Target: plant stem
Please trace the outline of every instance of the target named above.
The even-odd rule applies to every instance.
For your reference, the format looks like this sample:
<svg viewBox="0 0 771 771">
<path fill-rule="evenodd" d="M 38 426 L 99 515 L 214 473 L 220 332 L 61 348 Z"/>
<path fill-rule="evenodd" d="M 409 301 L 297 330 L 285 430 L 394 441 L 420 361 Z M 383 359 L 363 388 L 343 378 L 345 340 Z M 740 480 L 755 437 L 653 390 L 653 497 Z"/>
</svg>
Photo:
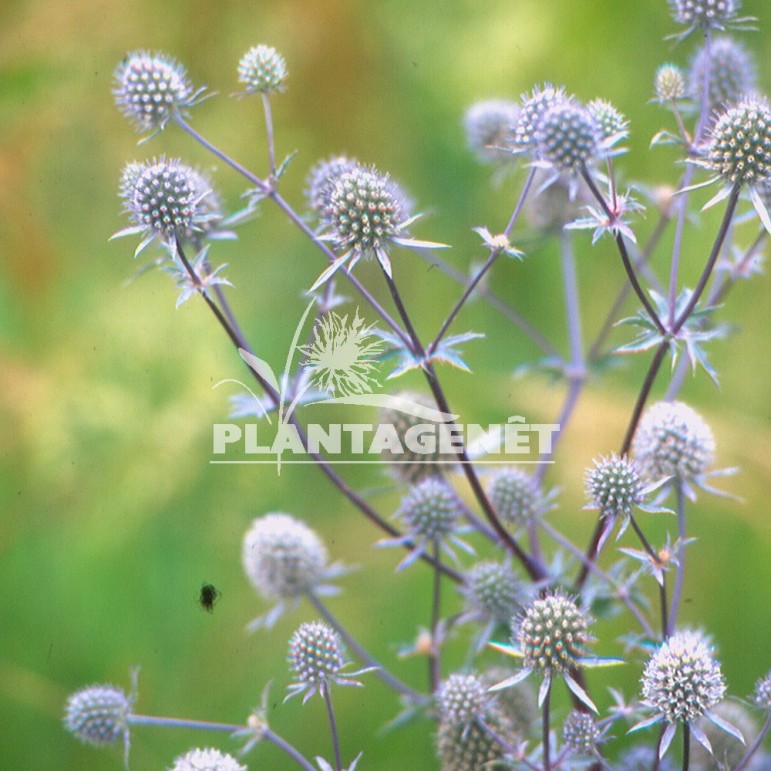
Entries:
<svg viewBox="0 0 771 771">
<path fill-rule="evenodd" d="M 690 726 L 688 722 L 683 722 L 682 726 L 683 732 L 683 756 L 682 771 L 688 771 L 689 767 L 690 745 Z"/>
<path fill-rule="evenodd" d="M 433 570 L 433 584 L 430 625 L 431 645 L 428 664 L 429 668 L 429 683 L 431 693 L 435 693 L 441 680 L 441 650 L 439 636 L 441 617 L 441 572 L 437 569 Z M 436 565 L 440 564 L 441 557 L 439 540 L 435 537 L 432 550 Z"/>
<path fill-rule="evenodd" d="M 540 562 L 536 562 L 527 555 L 504 528 L 485 493 L 464 446 L 455 449 L 463 471 L 482 510 L 503 544 L 516 556 L 533 580 L 539 580 L 545 577 L 546 573 Z M 424 363 L 422 368 L 427 381 L 439 409 L 446 414 L 452 414 L 450 408 L 431 362 L 426 359 L 425 350 L 417 335 L 392 277 L 383 271 L 387 283 L 400 317 L 411 340 L 416 353 Z M 454 421 L 448 421 L 448 425 L 454 425 Z"/>
<path fill-rule="evenodd" d="M 268 155 L 270 173 L 270 177 L 275 183 L 276 169 L 275 158 L 274 137 L 273 122 L 270 102 L 270 98 L 267 92 L 262 92 L 261 95 L 264 114 L 265 118 Z"/>
<path fill-rule="evenodd" d="M 543 702 L 542 711 L 542 736 L 543 758 L 543 767 L 544 771 L 551 771 L 550 754 L 550 699 L 552 687 L 551 679 Z"/>
<path fill-rule="evenodd" d="M 673 634 L 676 623 L 682 596 L 684 577 L 685 549 L 686 527 L 685 498 L 682 481 L 678 478 L 674 484 L 677 502 L 678 536 L 679 543 L 677 557 L 675 584 L 672 595 L 668 624 L 665 633 L 667 637 Z"/>
<path fill-rule="evenodd" d="M 326 706 L 330 725 L 330 729 L 333 746 L 335 761 L 335 771 L 342 771 L 342 766 L 337 727 L 331 697 L 330 689 L 327 684 L 323 684 L 321 690 Z"/>
</svg>

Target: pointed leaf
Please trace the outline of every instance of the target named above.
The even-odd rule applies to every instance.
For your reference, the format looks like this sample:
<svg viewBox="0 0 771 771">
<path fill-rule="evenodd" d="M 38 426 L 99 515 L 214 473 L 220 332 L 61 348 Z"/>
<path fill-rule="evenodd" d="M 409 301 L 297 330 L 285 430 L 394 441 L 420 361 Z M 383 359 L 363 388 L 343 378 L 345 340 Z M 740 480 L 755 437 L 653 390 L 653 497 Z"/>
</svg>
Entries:
<svg viewBox="0 0 771 771">
<path fill-rule="evenodd" d="M 238 351 L 241 358 L 258 376 L 267 381 L 276 392 L 280 391 L 279 385 L 276 377 L 272 369 L 269 364 L 243 348 L 239 348 Z"/>
</svg>

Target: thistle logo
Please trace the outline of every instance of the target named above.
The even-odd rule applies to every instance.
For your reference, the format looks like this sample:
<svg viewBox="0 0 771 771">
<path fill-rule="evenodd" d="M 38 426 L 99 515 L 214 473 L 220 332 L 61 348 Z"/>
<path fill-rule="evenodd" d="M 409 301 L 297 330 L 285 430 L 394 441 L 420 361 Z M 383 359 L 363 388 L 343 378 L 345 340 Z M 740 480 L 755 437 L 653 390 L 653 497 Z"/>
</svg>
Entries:
<svg viewBox="0 0 771 771">
<path fill-rule="evenodd" d="M 504 454 L 510 456 L 507 460 L 485 459 L 485 463 L 540 462 L 551 453 L 552 434 L 559 429 L 556 424 L 528 424 L 522 416 L 509 417 L 506 423 L 487 426 L 458 424 L 459 415 L 443 412 L 425 404 L 422 399 L 374 392 L 380 388 L 380 369 L 391 336 L 364 322 L 357 309 L 352 318 L 329 310 L 315 322 L 308 344 L 298 342 L 308 317 L 316 302 L 315 298 L 307 307 L 295 330 L 281 379 L 266 361 L 243 349 L 238 349 L 242 359 L 274 392 L 273 398 L 256 395 L 244 382 L 228 379 L 215 384 L 237 383 L 249 394 L 235 398 L 233 417 L 255 417 L 268 423 L 258 432 L 258 422 L 214 424 L 212 464 L 276 464 L 279 472 L 282 464 L 316 463 L 315 455 L 323 454 L 326 463 L 375 464 L 386 463 L 385 457 L 408 456 L 411 463 L 458 464 L 458 450 L 465 448 L 470 458 Z M 388 414 L 391 420 L 374 423 L 301 423 L 294 418 L 297 406 L 318 404 L 377 408 L 382 416 Z M 523 454 L 538 452 L 540 461 L 523 461 Z M 537 447 L 531 447 L 532 433 L 537 435 Z M 390 377 L 405 370 L 402 364 Z"/>
<path fill-rule="evenodd" d="M 349 326 L 347 316 L 342 317 L 331 311 L 320 320 L 314 329 L 314 341 L 300 348 L 306 356 L 306 367 L 310 374 L 311 380 L 319 389 L 332 395 L 345 396 L 370 393 L 378 383 L 374 374 L 377 370 L 378 357 L 383 351 L 383 341 L 375 337 L 372 326 L 365 326 L 358 314 L 358 307 L 354 318 Z"/>
</svg>

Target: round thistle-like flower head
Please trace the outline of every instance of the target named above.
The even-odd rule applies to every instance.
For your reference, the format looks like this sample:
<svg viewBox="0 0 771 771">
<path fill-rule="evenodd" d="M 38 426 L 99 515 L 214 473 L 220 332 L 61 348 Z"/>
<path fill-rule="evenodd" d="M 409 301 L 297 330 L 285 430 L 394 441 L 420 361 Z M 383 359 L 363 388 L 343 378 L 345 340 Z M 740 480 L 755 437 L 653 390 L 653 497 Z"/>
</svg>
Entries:
<svg viewBox="0 0 771 771">
<path fill-rule="evenodd" d="M 521 151 L 528 150 L 537 153 L 537 136 L 544 116 L 549 109 L 557 104 L 573 101 L 566 94 L 563 87 L 555 87 L 549 83 L 543 86 L 534 88 L 531 93 L 522 95 L 519 114 L 514 130 L 514 145 Z"/>
<path fill-rule="evenodd" d="M 539 156 L 559 169 L 570 170 L 597 155 L 599 135 L 597 125 L 588 110 L 577 104 L 565 102 L 553 105 L 544 113 L 536 133 L 536 139 Z"/>
<path fill-rule="evenodd" d="M 432 419 L 413 412 L 420 412 L 412 408 L 417 405 L 428 410 L 434 410 L 435 406 L 428 397 L 418 392 L 403 391 L 395 395 L 396 402 L 394 407 L 385 407 L 380 410 L 378 421 L 381 427 L 392 426 L 399 441 L 399 451 L 387 449 L 382 452 L 382 459 L 390 464 L 393 474 L 403 481 L 413 483 L 427 477 L 440 474 L 445 464 L 450 463 L 455 457 L 440 453 L 438 442 L 433 445 L 428 445 L 421 440 L 426 425 L 435 436 L 442 429 Z M 398 408 L 399 403 L 405 406 L 404 410 Z"/>
<path fill-rule="evenodd" d="M 507 562 L 484 561 L 473 566 L 466 577 L 466 585 L 464 589 L 468 610 L 486 619 L 497 621 L 506 621 L 512 617 L 524 594 L 524 588 L 511 567 Z"/>
<path fill-rule="evenodd" d="M 143 232 L 150 236 L 154 234 L 167 238 L 177 234 L 183 235 L 195 231 L 201 231 L 204 224 L 211 220 L 211 213 L 202 202 L 208 192 L 202 187 L 205 183 L 201 175 L 190 167 L 176 159 L 167 160 L 162 157 L 145 163 L 129 163 L 123 170 L 120 185 L 120 193 L 125 209 L 135 226 L 134 230 Z"/>
<path fill-rule="evenodd" d="M 515 103 L 503 100 L 486 100 L 475 103 L 467 110 L 464 120 L 464 125 L 468 146 L 482 162 L 503 162 L 511 159 L 511 149 L 513 145 L 513 133 L 519 117 L 519 106 Z"/>
<path fill-rule="evenodd" d="M 735 16 L 740 4 L 739 0 L 669 0 L 673 17 L 676 22 L 688 25 L 692 27 L 721 28 Z"/>
<path fill-rule="evenodd" d="M 171 58 L 159 53 L 155 54 L 140 51 L 129 54 L 115 70 L 113 93 L 117 104 L 125 116 L 133 122 L 138 130 L 143 132 L 163 128 L 171 117 L 185 107 L 190 105 L 194 96 L 191 84 L 183 67 Z"/>
<path fill-rule="evenodd" d="M 715 443 L 711 429 L 697 412 L 682 402 L 662 402 L 652 404 L 642 416 L 634 437 L 632 451 L 644 477 L 653 480 L 671 476 L 686 482 L 704 473 L 713 460 Z"/>
<path fill-rule="evenodd" d="M 461 504 L 451 486 L 440 477 L 427 477 L 411 486 L 401 502 L 399 513 L 405 522 L 410 533 L 428 539 L 439 539 L 452 533 L 462 512 Z"/>
<path fill-rule="evenodd" d="M 663 103 L 672 102 L 683 98 L 686 94 L 686 85 L 685 78 L 682 71 L 676 66 L 672 64 L 664 64 L 657 70 L 654 83 L 656 99 L 659 103 Z"/>
<path fill-rule="evenodd" d="M 247 93 L 283 91 L 288 74 L 285 60 L 275 48 L 260 44 L 250 49 L 241 59 L 238 66 L 238 80 L 245 85 Z"/>
<path fill-rule="evenodd" d="M 766 99 L 752 96 L 742 98 L 737 104 L 719 115 L 715 124 L 711 129 L 704 160 L 704 165 L 731 183 L 746 183 L 763 182 L 771 178 L 771 107 Z"/>
<path fill-rule="evenodd" d="M 594 466 L 586 471 L 585 478 L 586 494 L 592 508 L 599 510 L 602 517 L 625 517 L 631 514 L 633 506 L 642 502 L 643 498 L 642 492 L 644 488 L 637 464 L 626 456 L 619 457 L 614 453 L 609 458 L 601 457 L 594 461 Z"/>
<path fill-rule="evenodd" d="M 546 506 L 544 497 L 536 480 L 529 474 L 515 466 L 501 468 L 491 479 L 487 492 L 491 504 L 500 518 L 512 528 L 521 527 L 544 513 Z"/>
<path fill-rule="evenodd" d="M 328 223 L 332 213 L 331 206 L 331 195 L 338 180 L 341 175 L 351 171 L 358 166 L 357 162 L 344 156 L 337 156 L 326 160 L 322 160 L 314 165 L 308 175 L 306 189 L 306 199 L 310 208 L 322 224 Z"/>
<path fill-rule="evenodd" d="M 327 550 L 315 532 L 302 522 L 286 513 L 271 513 L 254 520 L 243 541 L 243 563 L 247 576 L 258 591 L 265 597 L 271 599 L 296 597 L 313 588 L 324 576 L 328 560 Z"/>
<path fill-rule="evenodd" d="M 692 61 L 689 73 L 689 95 L 699 103 L 703 97 L 705 69 L 709 66 L 708 110 L 712 111 L 725 108 L 735 104 L 740 98 L 755 91 L 756 85 L 754 61 L 746 49 L 730 37 L 720 36 L 711 41 L 708 57 L 705 46 L 699 49 Z"/>
<path fill-rule="evenodd" d="M 522 616 L 512 620 L 512 642 L 517 643 L 524 657 L 524 666 L 530 669 L 553 670 L 564 672 L 581 666 L 581 658 L 584 654 L 583 645 L 591 640 L 588 633 L 589 619 L 577 606 L 574 601 L 556 591 L 533 601 L 525 610 Z"/>
<path fill-rule="evenodd" d="M 766 710 L 771 711 L 771 671 L 756 682 L 752 698 L 753 702 L 759 707 Z"/>
<path fill-rule="evenodd" d="M 223 753 L 215 748 L 196 748 L 189 751 L 184 755 L 176 758 L 171 771 L 247 771 L 247 767 L 241 764 L 229 754 Z"/>
<path fill-rule="evenodd" d="M 663 716 L 668 723 L 687 723 L 699 718 L 722 699 L 726 689 L 725 683 L 719 664 L 714 658 L 711 650 L 701 634 L 691 631 L 677 632 L 666 640 L 647 662 L 642 678 L 642 694 L 645 703 Z"/>
<path fill-rule="evenodd" d="M 391 239 L 400 235 L 403 224 L 408 219 L 406 199 L 400 189 L 388 176 L 377 171 L 374 167 L 368 168 L 358 165 L 338 177 L 330 195 L 330 213 L 329 222 L 335 249 L 342 252 L 348 251 L 368 255 L 377 250 L 387 251 Z"/>
<path fill-rule="evenodd" d="M 592 754 L 596 749 L 597 744 L 601 736 L 601 732 L 594 717 L 589 713 L 576 710 L 572 710 L 567 717 L 563 726 L 562 736 L 565 744 L 572 752 L 579 754 Z"/>
<path fill-rule="evenodd" d="M 341 669 L 345 664 L 343 645 L 337 633 L 329 626 L 321 622 L 303 623 L 292 636 L 289 643 L 288 660 L 299 683 L 307 686 L 316 687 L 330 681 Z"/>
<path fill-rule="evenodd" d="M 71 695 L 67 701 L 64 719 L 65 728 L 85 743 L 102 747 L 114 744 L 121 740 L 127 742 L 129 729 L 128 720 L 134 700 L 121 689 L 110 685 L 94 685 L 82 689 Z"/>
<path fill-rule="evenodd" d="M 478 676 L 470 674 L 453 673 L 440 686 L 437 692 L 436 699 L 439 718 L 441 722 L 457 725 L 463 725 L 468 724 L 478 718 L 482 718 L 490 700 L 486 685 Z"/>
</svg>

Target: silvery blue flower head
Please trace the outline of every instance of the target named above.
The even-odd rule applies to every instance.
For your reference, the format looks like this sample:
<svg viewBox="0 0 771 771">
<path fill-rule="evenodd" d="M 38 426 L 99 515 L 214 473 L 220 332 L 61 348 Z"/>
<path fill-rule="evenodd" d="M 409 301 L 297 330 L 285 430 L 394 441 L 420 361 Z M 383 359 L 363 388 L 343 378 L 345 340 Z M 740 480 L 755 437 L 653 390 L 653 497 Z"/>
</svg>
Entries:
<svg viewBox="0 0 771 771">
<path fill-rule="evenodd" d="M 685 31 L 672 37 L 682 39 L 695 30 L 699 29 L 704 31 L 710 29 L 722 30 L 730 26 L 740 29 L 752 29 L 745 24 L 755 20 L 750 17 L 737 18 L 737 13 L 741 5 L 741 0 L 669 0 L 672 17 L 676 22 L 688 26 Z"/>
<path fill-rule="evenodd" d="M 282 55 L 275 48 L 261 44 L 250 48 L 240 60 L 238 67 L 238 79 L 246 88 L 246 93 L 268 93 L 274 91 L 283 91 L 288 74 L 286 63 Z"/>
<path fill-rule="evenodd" d="M 170 771 L 247 771 L 247 767 L 241 764 L 229 754 L 222 752 L 215 748 L 195 748 L 176 758 Z"/>
<path fill-rule="evenodd" d="M 543 675 L 538 702 L 541 707 L 549 693 L 554 677 L 561 676 L 569 688 L 577 698 L 596 713 L 597 708 L 584 690 L 574 678 L 570 672 L 586 667 L 606 666 L 621 663 L 618 659 L 597 658 L 588 656 L 584 647 L 593 640 L 589 633 L 590 619 L 573 600 L 558 590 L 553 590 L 528 604 L 521 615 L 511 620 L 511 644 L 488 643 L 489 647 L 523 660 L 523 667 L 518 673 L 493 686 L 490 690 L 495 691 L 513 686 L 522 681 L 535 671 L 540 671 Z"/>
<path fill-rule="evenodd" d="M 142 238 L 135 252 L 136 256 L 156 238 L 173 248 L 177 239 L 189 239 L 192 235 L 205 233 L 221 216 L 213 199 L 205 178 L 198 172 L 177 159 L 168 159 L 161 157 L 142 163 L 129 163 L 123 170 L 120 186 L 120 196 L 132 225 L 115 233 L 112 238 L 139 234 Z"/>
<path fill-rule="evenodd" d="M 701 47 L 693 57 L 688 75 L 689 84 L 688 89 L 689 95 L 699 105 L 704 95 L 705 73 L 709 67 L 707 109 L 709 113 L 734 105 L 744 96 L 756 91 L 756 77 L 754 60 L 748 51 L 730 36 L 720 36 L 713 39 L 708 47 Z"/>
<path fill-rule="evenodd" d="M 349 273 L 361 258 L 375 257 L 388 277 L 393 275 L 388 253 L 394 244 L 418 249 L 431 248 L 442 248 L 441 244 L 416 240 L 409 237 L 408 228 L 419 217 L 410 215 L 408 199 L 399 186 L 386 174 L 381 173 L 377 169 L 356 164 L 353 168 L 341 174 L 335 174 L 335 181 L 329 193 L 329 200 L 325 231 L 319 239 L 329 242 L 334 252 L 339 255 L 319 277 L 309 291 L 313 291 L 330 279 L 335 272 L 344 266 Z"/>
<path fill-rule="evenodd" d="M 131 120 L 139 132 L 158 131 L 163 129 L 170 119 L 178 115 L 184 115 L 186 109 L 198 103 L 204 88 L 194 91 L 184 68 L 172 58 L 161 53 L 150 54 L 144 51 L 130 52 L 114 71 L 113 93 L 117 104 L 125 116 Z"/>
<path fill-rule="evenodd" d="M 718 727 L 744 741 L 738 730 L 710 711 L 716 705 L 723 699 L 727 687 L 719 663 L 714 657 L 707 638 L 698 631 L 682 631 L 672 635 L 657 649 L 646 664 L 642 678 L 642 703 L 654 712 L 653 716 L 633 726 L 629 731 L 636 731 L 662 722 L 666 724 L 659 751 L 660 757 L 664 756 L 672 741 L 678 724 L 688 724 L 695 739 L 711 753 L 711 744 L 697 722 L 703 715 Z"/>
<path fill-rule="evenodd" d="M 519 106 L 515 103 L 504 100 L 493 99 L 473 103 L 464 116 L 464 127 L 468 146 L 481 161 L 489 163 L 500 163 L 511 159 L 514 147 L 513 142 L 514 132 L 519 115 Z"/>
<path fill-rule="evenodd" d="M 243 565 L 247 576 L 254 587 L 265 599 L 278 600 L 278 604 L 266 615 L 257 619 L 250 624 L 250 629 L 273 626 L 285 609 L 287 603 L 296 604 L 299 598 L 310 592 L 317 594 L 334 594 L 339 590 L 327 584 L 327 580 L 342 575 L 346 570 L 339 564 L 330 565 L 326 547 L 317 534 L 303 522 L 288 514 L 275 512 L 255 519 L 244 537 L 242 555 Z"/>
<path fill-rule="evenodd" d="M 703 208 L 708 208 L 730 196 L 736 188 L 747 192 L 759 218 L 767 231 L 771 234 L 771 217 L 762 193 L 763 188 L 771 182 L 771 107 L 767 98 L 757 95 L 749 95 L 741 98 L 732 106 L 717 114 L 698 157 L 691 161 L 710 171 L 713 176 L 705 182 L 685 189 L 690 190 L 709 185 L 720 181 L 724 187 Z"/>
</svg>

